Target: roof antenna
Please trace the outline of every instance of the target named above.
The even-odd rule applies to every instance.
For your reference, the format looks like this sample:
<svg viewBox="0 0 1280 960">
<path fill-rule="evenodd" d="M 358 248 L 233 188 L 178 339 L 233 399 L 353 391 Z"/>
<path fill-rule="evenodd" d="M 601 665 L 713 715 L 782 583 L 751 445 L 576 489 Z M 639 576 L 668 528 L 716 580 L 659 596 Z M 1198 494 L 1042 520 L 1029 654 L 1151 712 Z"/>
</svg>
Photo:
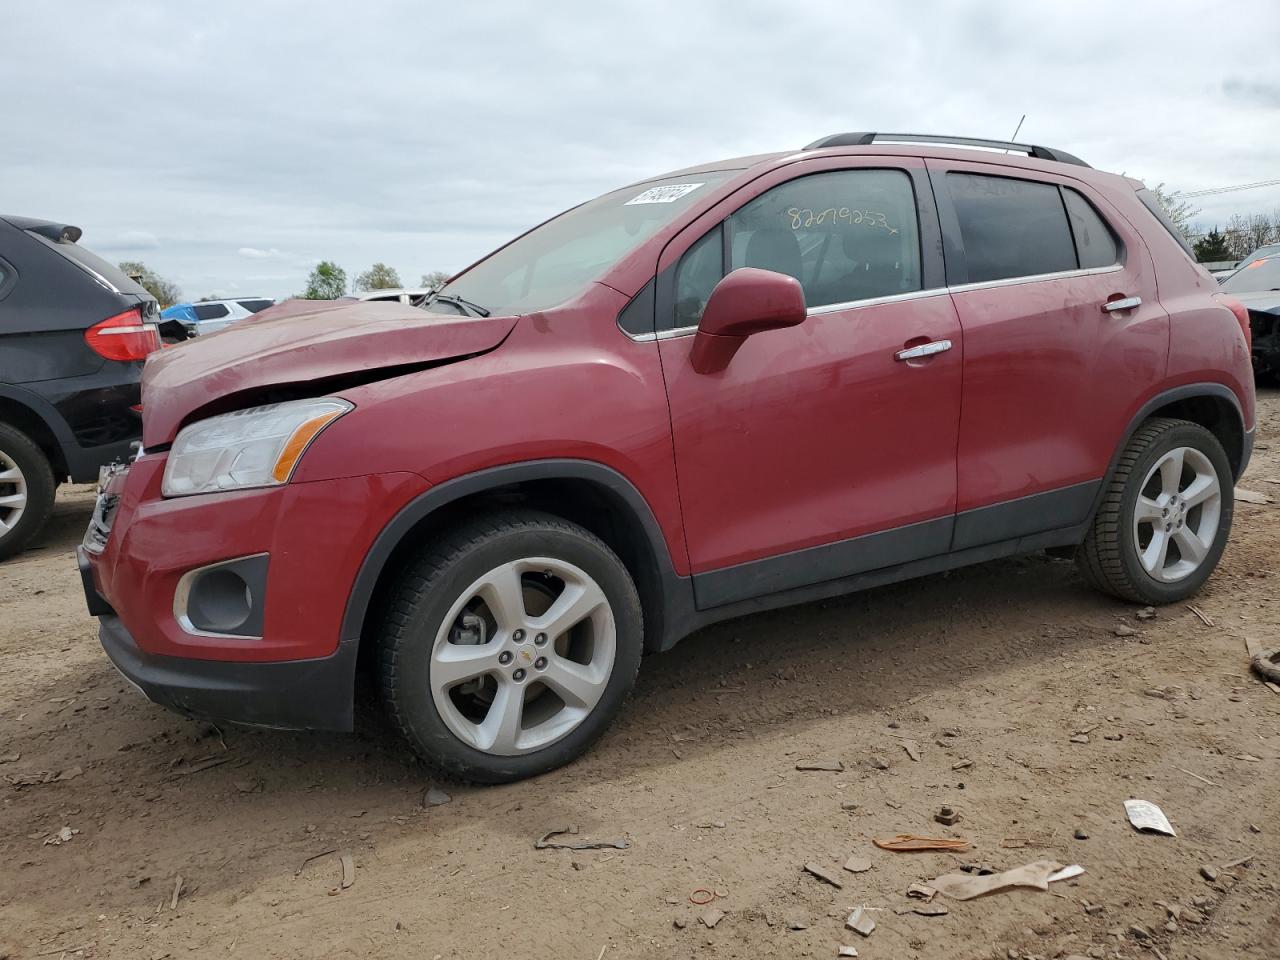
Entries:
<svg viewBox="0 0 1280 960">
<path fill-rule="evenodd" d="M 1010 139 L 1012 142 L 1016 142 L 1016 138 L 1026 118 L 1025 112 L 1021 117 Z M 1005 152 L 1007 155 L 1009 151 L 1007 148 Z"/>
</svg>

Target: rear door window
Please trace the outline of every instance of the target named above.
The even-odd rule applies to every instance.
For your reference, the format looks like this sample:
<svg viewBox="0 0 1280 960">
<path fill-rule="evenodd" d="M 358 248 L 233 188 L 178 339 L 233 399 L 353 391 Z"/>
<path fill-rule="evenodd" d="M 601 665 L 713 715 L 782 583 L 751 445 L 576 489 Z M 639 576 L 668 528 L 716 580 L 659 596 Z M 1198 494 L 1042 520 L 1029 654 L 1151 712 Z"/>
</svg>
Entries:
<svg viewBox="0 0 1280 960">
<path fill-rule="evenodd" d="M 220 319 L 226 317 L 230 312 L 227 306 L 221 303 L 198 303 L 193 305 L 193 309 L 197 319 L 202 321 Z"/>
<path fill-rule="evenodd" d="M 945 179 L 958 218 L 970 283 L 1034 276 L 1078 269 L 1078 263 L 1064 204 L 1057 185 L 1005 177 L 952 172 Z"/>
<path fill-rule="evenodd" d="M 1112 265 L 1120 261 L 1120 246 L 1115 234 L 1089 202 L 1077 191 L 1064 187 L 1062 193 L 1066 206 L 1081 268 L 1098 268 Z"/>
</svg>

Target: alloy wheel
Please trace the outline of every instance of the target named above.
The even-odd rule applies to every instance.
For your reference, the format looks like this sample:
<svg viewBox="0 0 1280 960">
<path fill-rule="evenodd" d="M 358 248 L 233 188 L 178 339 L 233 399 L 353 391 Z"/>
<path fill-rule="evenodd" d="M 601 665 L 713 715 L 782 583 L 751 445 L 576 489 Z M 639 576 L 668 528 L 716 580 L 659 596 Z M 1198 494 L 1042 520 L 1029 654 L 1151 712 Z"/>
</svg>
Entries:
<svg viewBox="0 0 1280 960">
<path fill-rule="evenodd" d="M 542 749 L 569 734 L 584 721 L 603 695 L 610 681 L 617 645 L 616 624 L 604 591 L 584 570 L 562 560 L 535 556 L 510 562 L 490 570 L 464 590 L 445 617 L 433 645 L 429 676 L 430 690 L 437 712 L 451 731 L 469 746 L 493 755 L 514 756 Z"/>
<path fill-rule="evenodd" d="M 6 534 L 18 524 L 26 510 L 28 498 L 26 479 L 13 458 L 0 449 L 0 536 Z"/>
<path fill-rule="evenodd" d="M 1166 452 L 1149 471 L 1141 487 L 1134 509 L 1134 544 L 1142 567 L 1153 579 L 1168 583 L 1180 581 L 1197 571 L 1209 553 L 1218 533 L 1222 509 L 1222 487 L 1217 472 L 1209 458 L 1197 448 L 1184 446 Z"/>
</svg>

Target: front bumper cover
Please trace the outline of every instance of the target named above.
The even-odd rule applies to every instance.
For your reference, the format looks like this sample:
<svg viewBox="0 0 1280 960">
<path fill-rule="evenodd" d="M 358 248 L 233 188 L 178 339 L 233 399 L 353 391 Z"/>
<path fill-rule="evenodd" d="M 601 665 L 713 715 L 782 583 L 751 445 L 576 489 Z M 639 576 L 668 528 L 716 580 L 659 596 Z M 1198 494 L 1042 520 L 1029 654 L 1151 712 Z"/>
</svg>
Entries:
<svg viewBox="0 0 1280 960">
<path fill-rule="evenodd" d="M 95 589 L 88 559 L 82 547 L 76 552 L 89 611 L 99 618 L 99 637 L 106 654 L 120 673 L 155 703 L 189 716 L 281 729 L 349 731 L 353 728 L 353 686 L 358 640 L 342 641 L 331 656 L 316 659 L 272 662 L 238 662 L 195 659 L 151 654 L 142 651 L 116 614 Z"/>
<path fill-rule="evenodd" d="M 119 672 L 155 703 L 189 716 L 278 729 L 348 731 L 353 727 L 353 678 L 358 643 L 354 641 L 343 642 L 331 657 L 302 661 L 268 662 L 235 662 L 200 660 L 150 655 L 140 650 L 116 615 L 100 616 L 99 638 L 106 653 Z"/>
</svg>

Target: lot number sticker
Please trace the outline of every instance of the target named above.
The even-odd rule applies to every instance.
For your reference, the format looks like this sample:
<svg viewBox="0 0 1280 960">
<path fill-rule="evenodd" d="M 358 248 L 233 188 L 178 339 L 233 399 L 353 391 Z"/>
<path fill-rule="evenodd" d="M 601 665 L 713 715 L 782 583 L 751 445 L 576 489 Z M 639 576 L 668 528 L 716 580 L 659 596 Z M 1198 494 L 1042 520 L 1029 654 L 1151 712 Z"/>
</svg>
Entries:
<svg viewBox="0 0 1280 960">
<path fill-rule="evenodd" d="M 625 205 L 631 205 L 675 202 L 703 185 L 703 183 L 684 183 L 661 186 L 648 189 L 632 199 L 627 201 Z"/>
</svg>

